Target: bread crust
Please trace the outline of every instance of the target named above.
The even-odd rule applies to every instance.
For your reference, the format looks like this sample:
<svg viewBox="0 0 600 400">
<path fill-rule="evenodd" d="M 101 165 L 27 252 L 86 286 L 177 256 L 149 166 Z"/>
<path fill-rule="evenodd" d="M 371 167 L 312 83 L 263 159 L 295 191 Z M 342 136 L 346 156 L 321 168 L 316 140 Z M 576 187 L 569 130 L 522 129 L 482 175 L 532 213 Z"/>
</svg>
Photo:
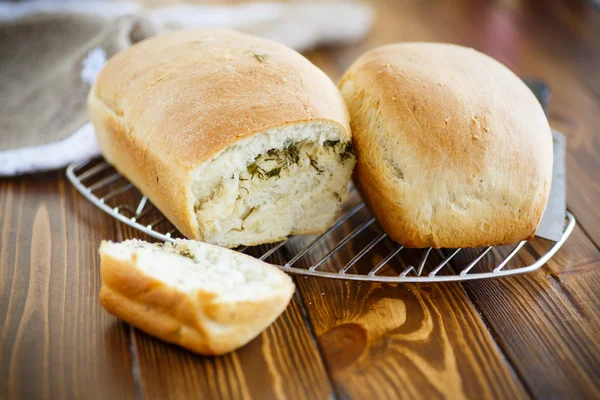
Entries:
<svg viewBox="0 0 600 400">
<path fill-rule="evenodd" d="M 195 168 L 241 140 L 278 127 L 315 121 L 332 124 L 341 128 L 342 140 L 350 140 L 349 119 L 346 107 L 337 88 L 325 74 L 297 52 L 275 42 L 232 31 L 219 29 L 181 31 L 148 39 L 111 58 L 98 76 L 88 98 L 89 116 L 95 128 L 99 146 L 105 158 L 141 190 L 186 237 L 199 239 L 190 186 Z"/>
<path fill-rule="evenodd" d="M 407 247 L 459 248 L 510 244 L 533 237 L 545 208 L 550 191 L 553 157 L 551 130 L 542 109 L 535 97 L 521 80 L 500 63 L 472 49 L 437 43 L 406 43 L 380 47 L 361 56 L 345 73 L 339 85 L 350 111 L 352 129 L 357 158 L 354 180 L 363 198 L 385 231 L 394 240 Z"/>
<path fill-rule="evenodd" d="M 220 355 L 234 350 L 244 345 L 257 336 L 273 322 L 286 308 L 295 289 L 291 279 L 285 280 L 285 284 L 269 296 L 259 300 L 230 303 L 219 301 L 217 294 L 199 290 L 193 295 L 178 290 L 146 274 L 135 266 L 136 258 L 124 261 L 103 253 L 101 248 L 101 266 L 102 284 L 100 292 L 100 302 L 107 311 L 149 334 L 170 343 L 176 344 L 196 353 L 206 355 Z"/>
</svg>

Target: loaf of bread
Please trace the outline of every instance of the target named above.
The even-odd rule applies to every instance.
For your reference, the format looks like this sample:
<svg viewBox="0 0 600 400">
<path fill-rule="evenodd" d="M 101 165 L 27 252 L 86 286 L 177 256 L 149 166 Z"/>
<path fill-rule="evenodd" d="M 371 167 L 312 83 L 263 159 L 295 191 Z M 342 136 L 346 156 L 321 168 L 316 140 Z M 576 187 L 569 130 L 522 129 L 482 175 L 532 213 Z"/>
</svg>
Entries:
<svg viewBox="0 0 600 400">
<path fill-rule="evenodd" d="M 361 56 L 342 77 L 339 85 L 350 112 L 353 137 L 358 159 L 354 179 L 366 203 L 382 227 L 392 239 L 407 247 L 474 247 L 514 243 L 534 236 L 549 196 L 553 159 L 551 130 L 541 107 L 533 94 L 519 78 L 497 61 L 474 50 L 453 45 L 432 43 L 406 43 L 380 47 Z"/>
<path fill-rule="evenodd" d="M 136 327 L 165 341 L 176 344 L 200 354 L 217 355 L 232 351 L 246 344 L 269 326 L 286 308 L 295 289 L 291 278 L 275 267 L 241 253 L 204 243 L 178 239 L 175 244 L 152 244 L 138 240 L 129 240 L 121 243 L 103 242 L 100 247 L 102 286 L 100 293 L 100 302 L 106 310 Z"/>
<path fill-rule="evenodd" d="M 232 31 L 210 29 L 177 32 L 144 40 L 112 58 L 99 73 L 88 99 L 89 111 L 103 156 L 141 190 L 186 237 L 229 247 L 279 241 L 291 234 L 321 233 L 331 225 L 336 211 L 345 194 L 355 162 L 351 141 L 347 109 L 338 89 L 324 73 L 295 51 L 271 41 Z"/>
</svg>

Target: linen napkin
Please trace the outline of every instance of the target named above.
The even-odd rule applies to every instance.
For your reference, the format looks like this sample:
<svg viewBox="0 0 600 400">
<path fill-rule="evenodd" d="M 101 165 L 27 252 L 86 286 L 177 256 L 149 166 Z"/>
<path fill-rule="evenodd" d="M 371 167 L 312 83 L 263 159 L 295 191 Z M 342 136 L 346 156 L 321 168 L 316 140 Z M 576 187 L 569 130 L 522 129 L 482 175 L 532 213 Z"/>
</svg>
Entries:
<svg viewBox="0 0 600 400">
<path fill-rule="evenodd" d="M 98 72 L 111 56 L 139 41 L 161 32 L 183 28 L 204 27 L 223 27 L 235 29 L 276 40 L 301 51 L 322 44 L 359 40 L 367 34 L 372 20 L 371 8 L 355 3 L 261 3 L 233 6 L 194 6 L 186 4 L 147 10 L 137 2 L 73 1 L 46 1 L 0 4 L 0 100 L 0 177 L 63 167 L 73 161 L 90 158 L 99 154 L 92 127 L 87 121 L 86 96 Z"/>
</svg>

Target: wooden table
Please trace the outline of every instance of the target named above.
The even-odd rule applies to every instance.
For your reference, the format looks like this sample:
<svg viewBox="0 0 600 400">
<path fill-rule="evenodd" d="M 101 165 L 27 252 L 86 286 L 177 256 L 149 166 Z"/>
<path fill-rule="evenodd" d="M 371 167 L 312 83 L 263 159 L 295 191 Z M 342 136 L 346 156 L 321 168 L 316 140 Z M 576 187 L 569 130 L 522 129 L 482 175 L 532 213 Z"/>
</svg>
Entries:
<svg viewBox="0 0 600 400">
<path fill-rule="evenodd" d="M 568 137 L 568 208 L 578 218 L 578 226 L 562 250 L 541 269 L 529 275 L 461 284 L 398 285 L 361 283 L 297 277 L 298 293 L 284 314 L 265 333 L 234 354 L 216 358 L 200 357 L 157 340 L 121 322 L 102 310 L 98 301 L 99 277 L 97 247 L 101 239 L 120 240 L 137 235 L 89 203 L 65 180 L 64 171 L 0 180 L 0 398 L 257 398 L 511 398 L 600 398 L 600 57 L 600 12 L 583 1 L 511 1 L 381 0 L 375 3 L 378 20 L 370 36 L 362 43 L 313 51 L 307 56 L 335 79 L 362 52 L 380 44 L 401 41 L 447 41 L 474 47 L 501 61 L 522 76 L 536 76 L 548 82 L 554 92 L 550 112 L 551 125 Z M 521 260 L 537 256 L 535 248 Z"/>
</svg>

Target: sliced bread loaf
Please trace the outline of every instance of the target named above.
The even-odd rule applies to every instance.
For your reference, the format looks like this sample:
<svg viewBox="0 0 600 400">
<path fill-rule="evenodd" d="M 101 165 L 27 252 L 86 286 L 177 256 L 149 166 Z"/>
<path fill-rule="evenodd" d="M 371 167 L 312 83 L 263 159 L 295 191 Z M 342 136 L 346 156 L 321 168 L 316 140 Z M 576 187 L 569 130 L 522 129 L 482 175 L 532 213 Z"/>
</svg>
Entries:
<svg viewBox="0 0 600 400">
<path fill-rule="evenodd" d="M 102 284 L 100 295 L 100 301 L 106 310 L 138 328 L 165 341 L 179 345 L 200 354 L 217 355 L 232 351 L 244 345 L 261 333 L 286 309 L 294 291 L 294 285 L 290 277 L 273 266 L 241 253 L 204 243 L 188 240 L 177 240 L 175 244 L 152 244 L 138 240 L 128 240 L 121 243 L 102 242 L 100 248 Z"/>
<path fill-rule="evenodd" d="M 89 111 L 103 156 L 142 191 L 163 214 L 188 238 L 231 248 L 279 241 L 290 235 L 322 233 L 333 223 L 337 209 L 345 196 L 355 162 L 346 106 L 336 86 L 323 72 L 298 53 L 278 43 L 236 32 L 219 29 L 207 29 L 176 32 L 151 38 L 135 45 L 112 58 L 101 71 L 89 95 Z"/>
</svg>

